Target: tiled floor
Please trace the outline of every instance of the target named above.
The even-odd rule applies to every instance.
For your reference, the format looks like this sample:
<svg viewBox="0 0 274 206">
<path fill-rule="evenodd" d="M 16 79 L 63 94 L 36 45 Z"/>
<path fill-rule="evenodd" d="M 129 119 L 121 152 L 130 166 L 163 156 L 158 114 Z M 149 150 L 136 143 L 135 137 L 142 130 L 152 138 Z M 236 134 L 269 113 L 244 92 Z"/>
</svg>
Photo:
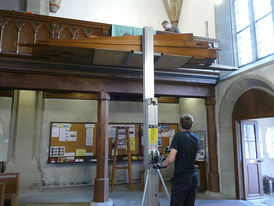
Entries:
<svg viewBox="0 0 274 206">
<path fill-rule="evenodd" d="M 29 191 L 21 192 L 19 198 L 19 206 L 41 206 L 48 205 L 69 206 L 73 205 L 84 206 L 88 206 L 88 204 L 93 198 L 92 187 L 80 187 L 76 188 L 56 189 L 35 190 Z M 199 193 L 196 199 L 196 206 L 274 206 L 274 195 L 266 195 L 263 199 L 248 201 L 232 200 L 224 199 L 220 197 L 209 197 L 207 194 Z M 110 197 L 113 201 L 116 206 L 137 206 L 141 205 L 141 202 L 143 193 L 140 189 L 140 185 L 135 185 L 134 191 L 130 191 L 127 185 L 115 185 L 114 192 L 110 192 Z M 164 191 L 159 193 L 159 197 L 160 206 L 168 206 L 169 202 Z"/>
</svg>

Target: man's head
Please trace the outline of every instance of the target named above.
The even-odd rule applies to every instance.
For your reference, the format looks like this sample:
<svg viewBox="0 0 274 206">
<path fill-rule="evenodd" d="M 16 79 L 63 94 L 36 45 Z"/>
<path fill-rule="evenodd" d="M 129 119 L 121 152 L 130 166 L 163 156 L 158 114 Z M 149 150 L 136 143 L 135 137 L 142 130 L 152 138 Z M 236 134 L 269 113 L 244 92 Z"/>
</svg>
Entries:
<svg viewBox="0 0 274 206">
<path fill-rule="evenodd" d="M 194 118 L 190 115 L 189 114 L 185 114 L 181 116 L 180 122 L 182 129 L 189 130 L 192 128 L 194 122 Z"/>
<path fill-rule="evenodd" d="M 164 29 L 170 29 L 172 26 L 169 22 L 165 20 L 166 21 L 163 21 L 161 25 L 162 25 Z"/>
</svg>

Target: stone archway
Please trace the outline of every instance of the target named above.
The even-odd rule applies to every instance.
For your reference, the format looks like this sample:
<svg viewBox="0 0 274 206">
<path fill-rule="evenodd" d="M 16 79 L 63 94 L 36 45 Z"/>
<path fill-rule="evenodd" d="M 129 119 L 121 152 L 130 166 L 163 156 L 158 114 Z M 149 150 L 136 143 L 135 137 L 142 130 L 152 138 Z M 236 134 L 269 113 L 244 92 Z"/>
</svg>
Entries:
<svg viewBox="0 0 274 206">
<path fill-rule="evenodd" d="M 257 118 L 274 117 L 274 95 L 260 89 L 250 89 L 242 94 L 237 101 L 234 107 L 232 118 L 233 133 L 234 149 L 235 168 L 236 196 L 239 199 L 244 199 L 254 197 L 254 196 L 259 197 L 263 195 L 262 188 L 260 178 L 260 169 L 251 175 L 256 179 L 254 175 L 258 175 L 258 187 L 253 186 L 257 185 L 253 179 L 250 187 L 247 171 L 243 173 L 245 167 L 243 162 L 244 156 L 242 149 L 243 145 L 241 143 L 242 139 L 240 134 L 241 130 L 240 127 L 242 120 L 257 119 Z M 256 161 L 256 168 L 261 168 L 261 164 Z M 256 160 L 261 161 L 260 157 L 255 156 Z M 254 169 L 254 162 L 247 167 L 253 166 Z M 251 189 L 254 193 L 247 192 Z M 246 178 L 242 177 L 243 174 Z M 245 181 L 242 180 L 245 179 Z"/>
<path fill-rule="evenodd" d="M 218 122 L 217 134 L 218 138 L 218 145 L 219 165 L 220 181 L 221 191 L 223 195 L 233 198 L 239 198 L 239 190 L 238 185 L 240 177 L 237 179 L 235 175 L 235 159 L 234 152 L 237 147 L 233 141 L 233 124 L 232 115 L 235 104 L 242 94 L 251 89 L 259 89 L 264 91 L 274 96 L 274 87 L 272 83 L 262 78 L 251 76 L 246 76 L 236 80 L 227 88 L 225 93 L 220 103 L 219 112 L 217 116 Z"/>
</svg>

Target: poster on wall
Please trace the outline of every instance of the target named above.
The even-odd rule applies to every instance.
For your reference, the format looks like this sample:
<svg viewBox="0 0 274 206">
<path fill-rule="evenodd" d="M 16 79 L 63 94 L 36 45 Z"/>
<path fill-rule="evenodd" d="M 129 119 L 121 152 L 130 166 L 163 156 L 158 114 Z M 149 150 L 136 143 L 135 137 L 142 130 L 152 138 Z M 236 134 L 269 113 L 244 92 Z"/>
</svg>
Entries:
<svg viewBox="0 0 274 206">
<path fill-rule="evenodd" d="M 206 137 L 207 133 L 206 130 L 199 130 L 195 131 L 192 131 L 199 136 L 200 142 L 200 149 L 197 154 L 196 159 L 196 160 L 200 161 L 204 161 L 206 157 L 207 145 L 207 135 Z"/>
<path fill-rule="evenodd" d="M 94 124 L 85 124 L 86 132 L 86 146 L 92 146 L 93 144 L 93 130 L 95 126 Z"/>
<path fill-rule="evenodd" d="M 116 128 L 119 127 L 128 127 L 129 129 L 129 142 L 130 150 L 134 150 L 136 149 L 135 142 L 135 125 L 129 124 L 118 124 L 112 125 L 112 124 L 108 126 L 108 137 L 111 138 L 112 138 L 112 143 L 114 143 L 116 134 Z M 118 138 L 117 145 L 117 149 L 126 149 L 126 145 L 125 141 L 126 135 L 126 130 L 120 129 L 118 133 L 118 135 L 117 140 Z M 112 151 L 112 156 L 114 152 L 115 151 Z"/>
<path fill-rule="evenodd" d="M 64 156 L 65 152 L 65 147 L 63 146 L 54 146 L 50 147 L 50 157 L 57 157 Z"/>
</svg>

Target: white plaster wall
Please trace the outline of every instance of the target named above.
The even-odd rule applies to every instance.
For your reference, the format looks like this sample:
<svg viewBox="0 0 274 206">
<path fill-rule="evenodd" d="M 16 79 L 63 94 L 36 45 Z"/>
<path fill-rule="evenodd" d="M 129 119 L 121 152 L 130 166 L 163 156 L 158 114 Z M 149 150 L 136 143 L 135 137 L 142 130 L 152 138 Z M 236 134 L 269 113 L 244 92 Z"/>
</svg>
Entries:
<svg viewBox="0 0 274 206">
<path fill-rule="evenodd" d="M 118 122 L 122 123 L 126 122 L 137 123 L 142 123 L 143 121 L 143 103 L 141 102 L 134 102 L 124 101 L 120 102 L 116 101 L 110 101 L 109 106 L 109 122 L 112 123 Z"/>
<path fill-rule="evenodd" d="M 50 13 L 51 16 L 70 18 L 103 23 L 124 25 L 128 26 L 139 27 L 150 26 L 157 30 L 163 30 L 161 22 L 168 19 L 162 0 L 114 0 L 116 1 L 110 0 L 63 0 L 60 9 L 57 13 Z M 206 30 L 205 21 L 208 21 L 208 29 L 209 37 L 215 38 L 215 23 L 214 0 L 184 0 L 178 26 L 181 32 L 186 33 L 194 33 L 194 35 L 202 36 L 206 36 Z"/>
<path fill-rule="evenodd" d="M 179 112 L 180 116 L 179 117 L 184 114 L 189 114 L 193 116 L 194 120 L 193 130 L 206 130 L 207 132 L 207 120 L 206 109 L 205 100 L 200 98 L 180 98 L 180 103 L 179 107 L 180 111 Z"/>
<path fill-rule="evenodd" d="M 114 101 L 110 101 L 109 108 L 109 122 L 123 122 L 142 123 L 143 121 L 143 102 L 130 102 L 126 101 L 122 102 Z M 179 104 L 163 103 L 159 103 L 158 106 L 158 122 L 161 123 L 177 123 L 179 118 Z"/>
<path fill-rule="evenodd" d="M 54 99 L 44 99 L 44 108 L 42 125 L 41 152 L 41 162 L 42 182 L 42 186 L 67 186 L 83 184 L 88 184 L 95 179 L 90 177 L 96 175 L 96 169 L 95 165 L 91 166 L 81 165 L 55 165 L 47 164 L 50 130 L 50 122 L 97 122 L 97 101 L 91 100 L 76 100 Z"/>
<path fill-rule="evenodd" d="M 183 3 L 178 27 L 182 33 L 194 33 L 194 35 L 199 36 L 207 37 L 206 21 L 208 21 L 208 37 L 214 38 L 216 37 L 215 24 L 215 17 L 214 0 L 183 0 Z"/>
<path fill-rule="evenodd" d="M 9 10 L 23 11 L 25 8 L 24 9 L 25 5 L 23 4 L 25 4 L 24 0 L 1 0 L 0 3 L 0 9 Z"/>
<path fill-rule="evenodd" d="M 161 123 L 178 123 L 179 121 L 179 104 L 164 103 L 160 103 L 158 106 L 158 122 Z"/>
<path fill-rule="evenodd" d="M 12 108 L 12 98 L 10 97 L 0 97 L 0 161 L 7 161 L 8 153 L 8 149 L 10 133 L 11 116 Z"/>
<path fill-rule="evenodd" d="M 243 72 L 235 72 L 235 75 L 223 80 L 217 85 L 216 90 L 216 119 L 218 124 L 217 127 L 218 155 L 219 164 L 220 186 L 222 195 L 227 197 L 236 198 L 235 183 L 234 160 L 234 155 L 232 129 L 232 114 L 234 106 L 238 98 L 246 91 L 253 88 L 256 88 L 264 90 L 274 95 L 274 61 L 272 61 L 263 65 L 252 68 Z"/>
<path fill-rule="evenodd" d="M 103 23 L 124 25 L 129 26 L 139 27 L 150 26 L 158 30 L 162 30 L 161 22 L 168 18 L 166 14 L 164 6 L 161 0 L 121 0 L 81 0 L 63 0 L 61 6 L 60 10 L 56 14 L 50 13 L 51 16 L 63 17 L 68 18 L 84 20 Z"/>
</svg>

